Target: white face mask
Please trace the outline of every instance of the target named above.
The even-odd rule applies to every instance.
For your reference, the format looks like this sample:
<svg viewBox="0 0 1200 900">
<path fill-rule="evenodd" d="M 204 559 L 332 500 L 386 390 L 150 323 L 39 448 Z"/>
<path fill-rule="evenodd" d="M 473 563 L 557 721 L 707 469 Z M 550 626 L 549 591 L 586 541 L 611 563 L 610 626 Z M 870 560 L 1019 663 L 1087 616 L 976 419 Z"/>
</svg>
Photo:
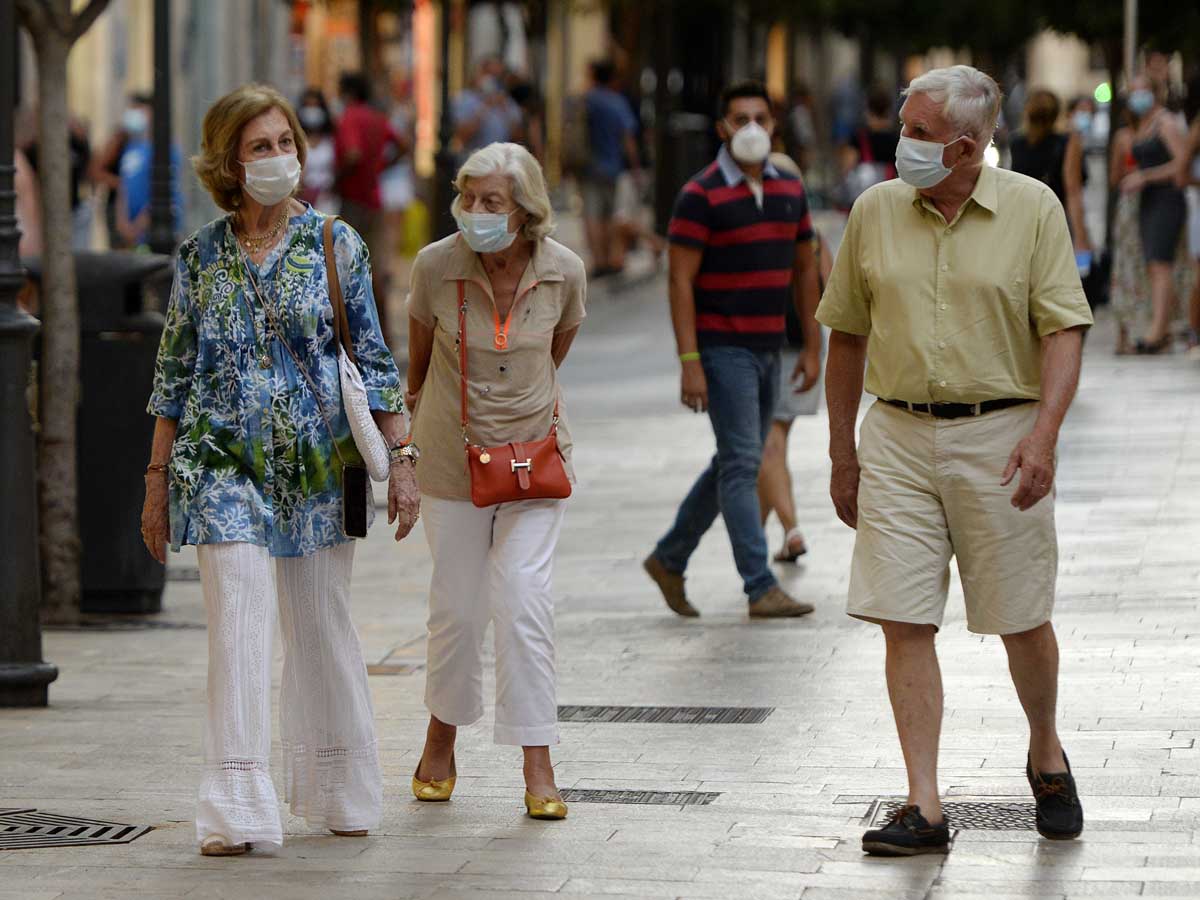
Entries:
<svg viewBox="0 0 1200 900">
<path fill-rule="evenodd" d="M 264 206 L 274 206 L 293 194 L 298 184 L 301 172 L 301 166 L 295 153 L 267 158 L 243 163 L 245 170 L 245 188 L 252 198 Z"/>
<path fill-rule="evenodd" d="M 896 165 L 897 173 L 904 182 L 918 189 L 932 188 L 941 182 L 952 172 L 952 168 L 946 167 L 942 162 L 945 149 L 966 136 L 961 136 L 946 144 L 936 142 L 922 141 L 901 135 L 898 144 L 896 154 Z"/>
<path fill-rule="evenodd" d="M 769 156 L 771 145 L 771 137 L 767 130 L 756 122 L 752 121 L 735 131 L 726 119 L 725 124 L 733 133 L 729 142 L 730 152 L 736 161 L 749 165 L 756 165 L 762 163 Z"/>
<path fill-rule="evenodd" d="M 514 242 L 517 232 L 508 230 L 510 213 L 480 213 L 458 212 L 456 219 L 460 231 L 472 250 L 478 253 L 493 253 L 505 250 Z"/>
</svg>

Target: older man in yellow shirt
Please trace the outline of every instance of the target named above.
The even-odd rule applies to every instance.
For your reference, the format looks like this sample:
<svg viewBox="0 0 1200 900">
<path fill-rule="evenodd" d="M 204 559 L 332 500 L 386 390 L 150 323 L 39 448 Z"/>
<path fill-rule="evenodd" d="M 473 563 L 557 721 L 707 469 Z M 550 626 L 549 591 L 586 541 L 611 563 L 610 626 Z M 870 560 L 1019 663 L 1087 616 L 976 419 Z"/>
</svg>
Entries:
<svg viewBox="0 0 1200 900">
<path fill-rule="evenodd" d="M 896 169 L 902 179 L 875 186 L 856 201 L 817 318 L 832 330 L 826 374 L 831 437 L 831 494 L 840 519 L 857 531 L 849 593 L 848 614 L 883 626 L 887 684 L 908 774 L 908 802 L 885 827 L 865 833 L 862 847 L 871 854 L 900 855 L 948 851 L 950 835 L 938 796 L 937 761 L 943 701 L 935 643 L 948 593 L 950 558 L 957 557 L 971 632 L 1001 635 L 1031 734 L 1026 772 L 1037 802 L 1037 830 L 1048 839 L 1071 839 L 1083 831 L 1082 807 L 1056 729 L 1058 650 L 1051 619 L 1057 567 L 1053 490 L 1057 436 L 1078 384 L 1083 330 L 1093 322 L 1077 272 L 1064 211 L 1054 194 L 1040 182 L 984 164 L 1000 106 L 1000 89 L 988 75 L 963 65 L 921 75 L 906 91 Z M 866 414 L 856 449 L 855 420 L 865 382 L 866 390 L 878 398 Z"/>
</svg>

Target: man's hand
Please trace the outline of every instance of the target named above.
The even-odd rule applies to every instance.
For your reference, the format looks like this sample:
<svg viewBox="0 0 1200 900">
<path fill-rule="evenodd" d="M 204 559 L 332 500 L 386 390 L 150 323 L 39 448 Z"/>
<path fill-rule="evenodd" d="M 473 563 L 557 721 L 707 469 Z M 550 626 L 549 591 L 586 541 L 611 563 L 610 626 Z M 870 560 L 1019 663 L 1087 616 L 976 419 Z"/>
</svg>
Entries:
<svg viewBox="0 0 1200 900">
<path fill-rule="evenodd" d="M 801 355 L 792 373 L 791 380 L 793 384 L 800 383 L 794 390 L 797 394 L 804 393 L 812 389 L 817 383 L 820 373 L 820 350 L 811 351 L 806 350 Z"/>
<path fill-rule="evenodd" d="M 420 497 L 417 484 L 415 466 L 410 460 L 400 459 L 391 461 L 388 485 L 388 523 L 397 522 L 395 539 L 398 543 L 409 534 L 418 520 L 420 512 Z"/>
<path fill-rule="evenodd" d="M 681 403 L 696 413 L 706 412 L 708 408 L 708 394 L 706 378 L 700 362 L 696 360 L 689 360 L 682 363 L 681 388 Z"/>
<path fill-rule="evenodd" d="M 1021 440 L 1012 451 L 1003 475 L 1002 485 L 1009 485 L 1019 468 L 1021 475 L 1020 481 L 1011 501 L 1012 505 L 1023 512 L 1030 509 L 1050 492 L 1053 486 L 1055 474 L 1055 440 L 1035 431 Z"/>
<path fill-rule="evenodd" d="M 858 493 L 860 477 L 860 467 L 855 454 L 833 459 L 830 493 L 839 519 L 853 529 L 857 529 L 858 503 Z"/>
</svg>

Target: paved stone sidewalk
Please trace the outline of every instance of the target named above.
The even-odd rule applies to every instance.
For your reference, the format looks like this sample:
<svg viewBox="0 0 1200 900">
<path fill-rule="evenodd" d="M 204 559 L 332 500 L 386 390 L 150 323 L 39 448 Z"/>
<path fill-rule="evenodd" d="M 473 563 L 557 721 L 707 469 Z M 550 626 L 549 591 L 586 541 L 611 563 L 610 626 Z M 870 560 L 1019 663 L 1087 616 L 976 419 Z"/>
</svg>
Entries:
<svg viewBox="0 0 1200 900">
<path fill-rule="evenodd" d="M 797 423 L 790 455 L 811 556 L 783 574 L 786 584 L 819 607 L 809 620 L 750 623 L 722 529 L 716 527 L 697 555 L 688 586 L 704 617 L 682 621 L 666 611 L 637 566 L 712 449 L 708 423 L 679 409 L 662 282 L 642 290 L 599 299 L 565 371 L 582 480 L 568 517 L 558 563 L 560 700 L 563 704 L 775 707 L 760 725 L 564 724 L 555 757 L 561 788 L 718 792 L 710 805 L 622 805 L 574 802 L 566 823 L 538 823 L 523 817 L 519 752 L 491 744 L 491 716 L 460 734 L 458 791 L 450 805 L 418 805 L 407 790 L 424 735 L 422 609 L 430 569 L 421 535 L 396 547 L 381 518 L 358 553 L 354 584 L 356 616 L 370 661 L 386 784 L 386 816 L 380 832 L 362 840 L 310 834 L 294 819 L 281 853 L 225 860 L 198 857 L 190 817 L 199 770 L 206 645 L 198 584 L 172 580 L 160 629 L 130 631 L 52 631 L 45 655 L 62 669 L 48 710 L 0 712 L 0 804 L 155 826 L 155 830 L 129 845 L 0 852 L 0 900 L 144 898 L 536 898 L 552 894 L 662 898 L 948 898 L 1200 897 L 1200 367 L 1181 358 L 1112 358 L 1110 329 L 1100 326 L 1089 342 L 1083 386 L 1063 439 L 1059 499 L 1062 570 L 1057 621 L 1062 643 L 1061 723 L 1089 817 L 1083 841 L 1044 843 L 1030 830 L 960 830 L 950 857 L 889 861 L 863 858 L 857 842 L 876 799 L 903 793 L 903 768 L 883 686 L 881 637 L 841 613 L 852 534 L 835 520 L 828 500 L 824 416 Z M 947 798 L 1026 801 L 1023 718 L 1010 686 L 1000 642 L 966 633 L 957 586 L 939 645 L 947 683 L 942 778 Z M 195 559 L 184 553 L 171 567 L 184 577 Z"/>
</svg>

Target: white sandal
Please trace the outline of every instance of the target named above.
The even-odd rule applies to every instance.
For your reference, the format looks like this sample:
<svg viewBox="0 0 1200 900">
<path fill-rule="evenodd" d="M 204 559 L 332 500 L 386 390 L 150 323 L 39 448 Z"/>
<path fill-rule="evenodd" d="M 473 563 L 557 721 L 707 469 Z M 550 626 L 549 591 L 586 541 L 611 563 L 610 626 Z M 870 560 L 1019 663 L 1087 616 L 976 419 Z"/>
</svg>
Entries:
<svg viewBox="0 0 1200 900">
<path fill-rule="evenodd" d="M 774 557 L 774 561 L 780 563 L 793 563 L 800 557 L 806 554 L 808 550 L 800 527 L 795 527 L 788 531 L 785 536 L 784 548 Z M 794 543 L 798 543 L 798 549 L 793 549 Z"/>
</svg>

